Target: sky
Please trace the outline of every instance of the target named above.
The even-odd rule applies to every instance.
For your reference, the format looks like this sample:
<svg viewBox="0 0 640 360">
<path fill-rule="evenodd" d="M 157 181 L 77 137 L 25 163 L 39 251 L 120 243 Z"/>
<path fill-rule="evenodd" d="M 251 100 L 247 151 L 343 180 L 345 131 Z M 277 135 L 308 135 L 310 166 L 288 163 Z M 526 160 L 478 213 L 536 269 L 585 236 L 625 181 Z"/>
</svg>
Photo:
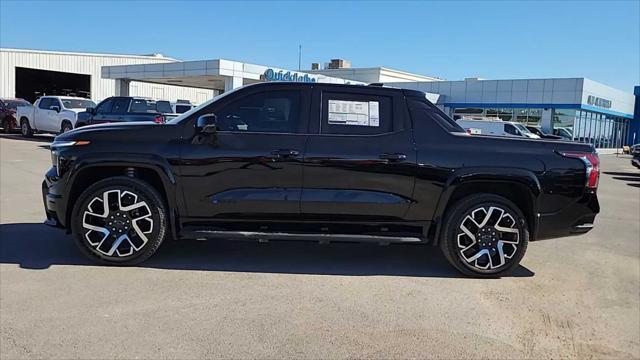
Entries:
<svg viewBox="0 0 640 360">
<path fill-rule="evenodd" d="M 475 1 L 353 2 L 301 2 L 115 1 L 49 1 L 45 2 L 0 0 L 0 47 L 129 54 L 159 53 L 182 60 L 227 59 L 294 70 L 298 68 L 298 46 L 302 44 L 302 69 L 309 69 L 312 62 L 324 63 L 335 57 L 351 60 L 353 68 L 383 66 L 449 80 L 459 80 L 469 77 L 496 79 L 565 77 L 585 77 L 630 92 L 640 83 L 640 0 L 622 1 Z"/>
</svg>

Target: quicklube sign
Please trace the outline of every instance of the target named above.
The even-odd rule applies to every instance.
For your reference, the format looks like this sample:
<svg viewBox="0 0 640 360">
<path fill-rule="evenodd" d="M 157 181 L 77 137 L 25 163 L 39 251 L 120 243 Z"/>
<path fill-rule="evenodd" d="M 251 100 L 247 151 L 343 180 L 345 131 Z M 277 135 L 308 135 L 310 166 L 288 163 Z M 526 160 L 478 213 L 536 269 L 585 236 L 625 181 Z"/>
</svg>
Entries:
<svg viewBox="0 0 640 360">
<path fill-rule="evenodd" d="M 292 73 L 291 71 L 276 71 L 270 68 L 265 71 L 264 75 L 265 81 L 283 81 L 302 82 L 313 83 L 317 81 L 316 79 L 312 77 L 307 74 Z"/>
</svg>

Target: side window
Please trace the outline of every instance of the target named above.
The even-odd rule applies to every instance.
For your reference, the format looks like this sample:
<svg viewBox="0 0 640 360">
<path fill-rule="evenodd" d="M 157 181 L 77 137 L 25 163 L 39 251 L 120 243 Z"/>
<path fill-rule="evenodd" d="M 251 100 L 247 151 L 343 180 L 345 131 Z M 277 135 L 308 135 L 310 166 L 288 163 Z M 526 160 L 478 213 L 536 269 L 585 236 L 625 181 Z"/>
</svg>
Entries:
<svg viewBox="0 0 640 360">
<path fill-rule="evenodd" d="M 322 114 L 320 132 L 322 134 L 363 135 L 372 135 L 393 132 L 393 120 L 392 97 L 386 96 L 367 95 L 346 93 L 330 92 L 322 92 Z"/>
<path fill-rule="evenodd" d="M 514 135 L 520 135 L 517 129 L 511 124 L 505 124 L 504 127 L 504 131 L 509 134 Z"/>
<path fill-rule="evenodd" d="M 58 106 L 61 110 L 62 108 L 61 104 L 59 100 L 55 98 L 51 98 L 50 100 L 51 102 L 49 106 L 49 107 L 54 106 Z"/>
<path fill-rule="evenodd" d="M 300 91 L 286 90 L 280 91 L 271 91 L 258 93 L 249 95 L 225 105 L 216 112 L 217 118 L 217 128 L 221 131 L 270 132 L 289 133 L 294 133 L 301 132 L 301 127 L 305 125 L 300 118 L 300 101 L 301 95 Z"/>
<path fill-rule="evenodd" d="M 116 114 L 124 114 L 127 112 L 127 108 L 129 103 L 129 99 L 125 98 L 118 98 L 120 99 L 115 99 L 112 106 L 111 113 Z"/>
<path fill-rule="evenodd" d="M 96 114 L 106 114 L 111 113 L 112 108 L 113 104 L 113 99 L 107 99 L 98 105 L 96 109 Z"/>
<path fill-rule="evenodd" d="M 457 122 L 441 112 L 438 108 L 427 103 L 424 99 L 409 98 L 407 99 L 411 116 L 414 123 L 414 127 L 418 126 L 417 122 L 422 121 L 433 121 L 437 123 L 449 132 L 466 132 Z"/>
<path fill-rule="evenodd" d="M 47 110 L 50 108 L 51 104 L 51 98 L 42 98 L 39 103 L 38 107 L 41 109 L 45 109 Z"/>
</svg>

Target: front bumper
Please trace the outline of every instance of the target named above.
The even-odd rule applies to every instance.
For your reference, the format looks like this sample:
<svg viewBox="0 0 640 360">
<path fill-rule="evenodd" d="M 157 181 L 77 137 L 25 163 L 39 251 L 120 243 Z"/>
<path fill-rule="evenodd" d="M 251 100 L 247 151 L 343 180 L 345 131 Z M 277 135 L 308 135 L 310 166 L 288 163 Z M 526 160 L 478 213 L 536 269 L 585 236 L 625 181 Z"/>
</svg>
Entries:
<svg viewBox="0 0 640 360">
<path fill-rule="evenodd" d="M 631 163 L 633 166 L 640 169 L 640 157 L 634 157 L 633 159 L 632 157 Z"/>
<path fill-rule="evenodd" d="M 589 191 L 577 202 L 557 212 L 545 214 L 539 214 L 537 233 L 535 239 L 542 239 L 562 237 L 583 234 L 590 231 L 593 227 L 596 215 L 599 213 L 600 209 L 599 203 L 595 192 Z"/>
<path fill-rule="evenodd" d="M 55 167 L 52 167 L 46 174 L 41 187 L 43 202 L 46 218 L 45 224 L 60 228 L 65 228 L 66 220 L 66 205 L 63 201 L 63 196 L 61 196 L 59 179 Z"/>
</svg>

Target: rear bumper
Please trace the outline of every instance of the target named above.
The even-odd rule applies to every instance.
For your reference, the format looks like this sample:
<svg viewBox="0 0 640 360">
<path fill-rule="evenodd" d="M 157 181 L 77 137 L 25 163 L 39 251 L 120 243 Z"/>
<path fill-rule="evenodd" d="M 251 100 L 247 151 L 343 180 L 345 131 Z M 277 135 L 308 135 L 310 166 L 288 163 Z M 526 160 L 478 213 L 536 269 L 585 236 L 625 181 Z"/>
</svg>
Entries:
<svg viewBox="0 0 640 360">
<path fill-rule="evenodd" d="M 596 215 L 600 212 L 600 208 L 596 193 L 588 192 L 577 202 L 557 212 L 544 214 L 539 214 L 537 234 L 535 240 L 562 237 L 583 234 L 590 231 L 593 227 Z"/>
<path fill-rule="evenodd" d="M 52 167 L 47 173 L 41 186 L 43 202 L 46 218 L 45 224 L 48 225 L 60 228 L 64 228 L 66 223 L 66 204 L 63 200 L 63 197 L 59 191 L 59 184 L 56 169 Z"/>
</svg>

